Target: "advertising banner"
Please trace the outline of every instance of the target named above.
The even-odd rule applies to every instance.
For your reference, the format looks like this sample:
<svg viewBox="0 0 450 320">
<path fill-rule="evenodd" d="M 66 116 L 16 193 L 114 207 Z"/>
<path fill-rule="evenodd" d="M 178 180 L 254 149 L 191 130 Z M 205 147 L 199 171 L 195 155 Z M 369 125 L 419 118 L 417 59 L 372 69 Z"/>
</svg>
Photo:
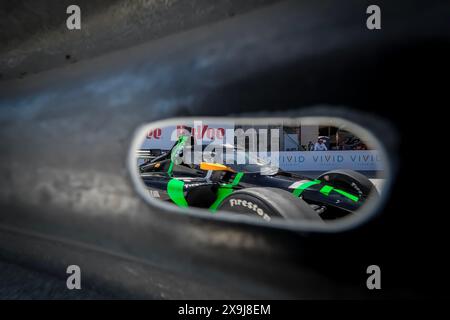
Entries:
<svg viewBox="0 0 450 320">
<path fill-rule="evenodd" d="M 202 144 L 208 144 L 217 139 L 222 139 L 225 135 L 225 130 L 230 129 L 234 130 L 234 122 L 229 122 L 217 124 L 218 123 L 208 123 L 204 121 L 194 122 L 190 123 L 181 123 L 178 125 L 169 126 L 158 128 L 154 128 L 148 132 L 140 149 L 154 149 L 169 150 L 177 140 L 180 134 L 192 134 L 195 139 L 195 143 Z"/>
<path fill-rule="evenodd" d="M 358 171 L 379 171 L 384 169 L 382 165 L 383 162 L 379 152 L 375 150 L 359 150 L 357 151 L 309 151 L 287 152 L 280 152 L 279 159 L 279 167 L 285 171 L 325 171 L 335 169 L 350 169 Z"/>
</svg>

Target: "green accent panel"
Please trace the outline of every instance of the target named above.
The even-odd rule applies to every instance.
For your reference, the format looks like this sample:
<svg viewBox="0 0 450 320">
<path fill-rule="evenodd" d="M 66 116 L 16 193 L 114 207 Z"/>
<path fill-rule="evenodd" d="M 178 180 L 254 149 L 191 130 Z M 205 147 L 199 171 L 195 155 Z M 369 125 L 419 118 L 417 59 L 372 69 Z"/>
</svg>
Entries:
<svg viewBox="0 0 450 320">
<path fill-rule="evenodd" d="M 330 192 L 334 189 L 334 187 L 327 185 L 326 185 L 320 189 L 320 192 L 325 195 L 328 196 Z"/>
<path fill-rule="evenodd" d="M 177 157 L 180 150 L 183 149 L 186 142 L 188 138 L 187 136 L 180 136 L 176 144 L 172 150 L 170 157 L 170 164 L 169 168 L 167 172 L 170 177 L 172 174 L 174 163 L 174 162 Z"/>
<path fill-rule="evenodd" d="M 338 193 L 348 198 L 353 201 L 357 202 L 360 198 L 356 196 L 339 189 L 335 189 L 334 187 L 328 185 L 324 185 L 320 190 L 321 193 L 327 196 L 328 196 L 331 191 L 337 192 Z M 319 180 L 314 180 L 305 183 L 296 188 L 293 192 L 293 195 L 297 197 L 301 195 L 304 190 L 314 185 L 319 184 L 322 182 Z"/>
<path fill-rule="evenodd" d="M 236 186 L 238 183 L 239 185 L 239 183 L 241 179 L 244 174 L 243 172 L 240 172 L 236 174 L 234 179 L 233 180 L 231 184 L 232 186 Z"/>
<path fill-rule="evenodd" d="M 171 157 L 171 161 L 174 162 L 176 157 L 177 157 L 179 151 L 184 148 L 184 146 L 188 138 L 187 136 L 180 136 L 177 143 L 172 150 L 170 157 Z"/>
<path fill-rule="evenodd" d="M 219 187 L 218 191 L 217 192 L 217 197 L 215 201 L 211 206 L 209 209 L 213 212 L 216 212 L 218 207 L 222 202 L 225 198 L 233 192 L 233 189 L 229 187 Z"/>
<path fill-rule="evenodd" d="M 170 177 L 172 175 L 173 167 L 173 163 L 171 160 L 170 165 L 167 172 Z"/>
<path fill-rule="evenodd" d="M 230 184 L 227 184 L 220 186 L 217 192 L 217 197 L 213 204 L 209 208 L 212 213 L 216 212 L 218 207 L 222 202 L 225 198 L 233 192 L 233 187 L 239 184 L 240 181 L 244 173 L 240 172 L 235 175 L 235 176 L 233 180 Z"/>
<path fill-rule="evenodd" d="M 188 204 L 184 196 L 184 182 L 180 180 L 175 179 L 171 179 L 168 184 L 167 187 L 167 191 L 170 198 L 174 203 L 180 207 L 188 207 Z"/>
<path fill-rule="evenodd" d="M 299 186 L 293 191 L 293 195 L 297 197 L 299 197 L 305 189 L 306 189 L 314 185 L 322 183 L 319 181 L 321 180 L 313 180 L 302 184 Z"/>
<path fill-rule="evenodd" d="M 353 201 L 357 202 L 359 199 L 360 198 L 356 196 L 339 189 L 334 189 L 334 191 L 352 200 Z"/>
</svg>

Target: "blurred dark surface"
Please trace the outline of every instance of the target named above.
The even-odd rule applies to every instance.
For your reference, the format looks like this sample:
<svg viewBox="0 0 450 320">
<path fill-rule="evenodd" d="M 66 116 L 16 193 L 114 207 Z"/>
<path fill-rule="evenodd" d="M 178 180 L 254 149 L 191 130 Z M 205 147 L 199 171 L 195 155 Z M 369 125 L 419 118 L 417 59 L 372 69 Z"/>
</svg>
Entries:
<svg viewBox="0 0 450 320">
<path fill-rule="evenodd" d="M 11 300 L 16 299 L 38 300 L 43 299 L 115 299 L 114 295 L 96 291 L 96 290 L 89 287 L 78 290 L 68 290 L 63 279 L 65 275 L 63 274 L 59 277 L 30 269 L 18 265 L 2 262 L 0 262 L 0 295 L 1 299 L 7 299 Z"/>
<path fill-rule="evenodd" d="M 266 5 L 276 2 L 276 0 L 217 0 L 213 1 L 203 0 L 146 0 L 134 1 L 112 0 L 81 0 L 76 2 L 65 0 L 60 1 L 50 0 L 26 1 L 0 1 L 0 80 L 5 79 L 22 78 L 34 73 L 71 64 L 116 50 L 126 48 L 172 34 L 233 17 Z M 82 27 L 80 31 L 71 31 L 66 28 L 66 8 L 74 3 L 81 8 Z"/>
<path fill-rule="evenodd" d="M 75 63 L 59 63 L 33 52 L 33 44 L 22 62 L 3 69 L 4 78 L 0 85 L 0 254 L 10 272 L 19 265 L 42 274 L 21 288 L 12 287 L 26 297 L 36 297 L 33 292 L 48 275 L 62 279 L 53 281 L 55 293 L 65 282 L 64 269 L 70 264 L 79 264 L 87 284 L 119 297 L 162 298 L 391 298 L 448 296 L 446 290 L 448 263 L 444 258 L 448 241 L 445 190 L 439 186 L 446 176 L 438 171 L 445 163 L 439 150 L 434 150 L 429 137 L 436 137 L 447 126 L 441 108 L 446 105 L 450 49 L 448 22 L 449 2 L 382 1 L 382 30 L 370 31 L 365 28 L 366 1 L 324 2 L 292 1 L 265 7 L 217 22 L 212 17 L 188 32 L 180 25 L 171 35 L 156 40 L 156 35 L 142 41 L 132 40 L 127 44 L 120 32 L 100 46 L 100 51 L 83 49 L 83 35 L 73 45 L 83 58 Z M 342 115 L 363 125 L 374 132 L 386 146 L 397 169 L 392 193 L 382 212 L 365 225 L 346 232 L 325 234 L 272 229 L 251 224 L 201 219 L 148 206 L 134 191 L 125 164 L 132 133 L 138 125 L 163 118 L 185 116 L 242 116 L 282 115 Z M 382 291 L 366 290 L 366 266 L 378 264 L 382 271 Z M 26 42 L 18 30 L 14 36 L 1 36 L 8 44 L 0 55 L 1 62 Z M 69 52 L 56 44 L 55 53 L 62 58 Z M 29 70 L 26 61 L 43 61 Z M 17 267 L 17 278 L 22 276 L 22 267 Z M 96 293 L 86 293 L 85 298 L 97 297 Z"/>
</svg>

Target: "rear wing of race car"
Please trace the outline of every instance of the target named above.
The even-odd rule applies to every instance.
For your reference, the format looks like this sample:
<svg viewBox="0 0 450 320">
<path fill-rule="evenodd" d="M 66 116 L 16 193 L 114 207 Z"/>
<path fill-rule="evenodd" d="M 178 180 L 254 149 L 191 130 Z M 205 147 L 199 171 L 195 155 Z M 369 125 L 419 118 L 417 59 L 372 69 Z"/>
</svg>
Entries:
<svg viewBox="0 0 450 320">
<path fill-rule="evenodd" d="M 162 154 L 162 150 L 158 149 L 140 149 L 136 150 L 136 156 L 137 158 L 146 159 L 151 159 L 156 157 Z"/>
<path fill-rule="evenodd" d="M 147 161 L 150 161 L 158 157 L 167 153 L 168 151 L 169 150 L 153 149 L 140 149 L 136 150 L 136 158 L 139 159 L 143 159 Z"/>
<path fill-rule="evenodd" d="M 151 160 L 158 157 L 165 155 L 166 155 L 179 145 L 184 146 L 185 142 L 190 137 L 182 134 L 178 139 L 172 146 L 170 149 L 162 150 L 164 149 L 140 149 L 136 150 L 136 155 L 138 159 L 144 159 Z"/>
</svg>

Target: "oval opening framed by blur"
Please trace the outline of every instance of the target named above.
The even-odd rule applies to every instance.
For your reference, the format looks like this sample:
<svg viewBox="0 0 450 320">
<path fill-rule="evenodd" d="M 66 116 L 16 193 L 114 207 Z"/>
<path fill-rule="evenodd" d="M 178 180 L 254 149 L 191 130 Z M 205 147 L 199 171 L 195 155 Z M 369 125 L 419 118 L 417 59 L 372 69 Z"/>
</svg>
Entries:
<svg viewBox="0 0 450 320">
<path fill-rule="evenodd" d="M 268 224 L 273 226 L 323 228 L 344 223 L 352 223 L 366 219 L 375 213 L 387 194 L 390 177 L 389 161 L 382 145 L 372 133 L 358 125 L 344 119 L 332 117 L 303 117 L 295 119 L 278 118 L 189 118 L 164 120 L 145 125 L 138 129 L 130 150 L 129 163 L 133 180 L 139 193 L 152 205 L 160 206 L 177 214 L 184 212 L 204 217 Z"/>
</svg>

